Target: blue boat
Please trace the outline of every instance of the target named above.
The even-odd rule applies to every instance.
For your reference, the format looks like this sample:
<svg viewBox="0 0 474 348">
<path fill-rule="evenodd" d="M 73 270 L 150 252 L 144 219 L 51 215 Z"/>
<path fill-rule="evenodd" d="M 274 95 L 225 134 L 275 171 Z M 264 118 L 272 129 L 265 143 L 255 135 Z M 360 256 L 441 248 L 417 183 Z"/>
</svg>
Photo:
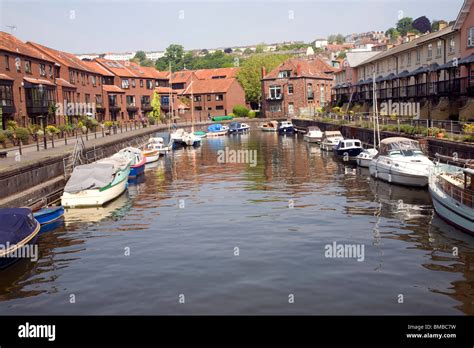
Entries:
<svg viewBox="0 0 474 348">
<path fill-rule="evenodd" d="M 57 207 L 49 207 L 43 208 L 33 213 L 34 218 L 42 225 L 45 225 L 53 222 L 63 217 L 64 215 L 64 209 L 61 205 Z"/>
<path fill-rule="evenodd" d="M 364 151 L 361 141 L 357 139 L 346 139 L 339 141 L 339 143 L 333 150 L 336 156 L 343 158 L 347 160 L 354 160 L 358 155 Z"/>
<path fill-rule="evenodd" d="M 279 123 L 278 131 L 280 134 L 293 133 L 294 133 L 296 129 L 295 128 L 291 121 L 283 121 Z"/>
<path fill-rule="evenodd" d="M 0 219 L 1 223 L 0 228 L 0 245 L 2 246 L 0 249 L 0 269 L 4 269 L 20 259 L 33 256 L 30 250 L 25 248 L 27 245 L 32 245 L 36 242 L 40 228 L 40 224 L 33 216 L 30 208 L 4 208 L 0 210 Z"/>
<path fill-rule="evenodd" d="M 220 136 L 226 135 L 229 129 L 229 128 L 218 123 L 217 124 L 213 124 L 208 126 L 208 128 L 207 137 Z"/>
</svg>

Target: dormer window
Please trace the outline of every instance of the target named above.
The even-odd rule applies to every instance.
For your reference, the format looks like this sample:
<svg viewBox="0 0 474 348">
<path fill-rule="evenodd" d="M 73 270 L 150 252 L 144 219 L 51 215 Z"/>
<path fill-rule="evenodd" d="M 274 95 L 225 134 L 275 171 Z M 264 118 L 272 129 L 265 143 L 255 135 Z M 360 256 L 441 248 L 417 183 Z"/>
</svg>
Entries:
<svg viewBox="0 0 474 348">
<path fill-rule="evenodd" d="M 278 75 L 279 78 L 286 78 L 290 77 L 290 71 L 288 70 L 283 70 L 285 71 L 280 71 Z"/>
</svg>

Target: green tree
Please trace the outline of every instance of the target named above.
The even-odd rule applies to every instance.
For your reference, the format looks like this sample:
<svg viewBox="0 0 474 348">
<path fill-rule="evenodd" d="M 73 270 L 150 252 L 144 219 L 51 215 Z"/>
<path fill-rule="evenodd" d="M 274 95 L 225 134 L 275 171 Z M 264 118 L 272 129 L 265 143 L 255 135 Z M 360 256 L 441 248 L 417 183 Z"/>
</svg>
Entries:
<svg viewBox="0 0 474 348">
<path fill-rule="evenodd" d="M 147 59 L 146 55 L 144 51 L 137 51 L 134 57 L 134 59 L 138 59 L 138 61 L 142 61 L 146 59 Z"/>
<path fill-rule="evenodd" d="M 175 71 L 183 69 L 183 65 L 184 49 L 182 45 L 176 44 L 171 44 L 166 50 L 164 56 L 158 59 L 155 64 L 157 69 L 163 71 L 169 69 L 171 63 L 171 71 Z"/>
<path fill-rule="evenodd" d="M 397 22 L 396 28 L 400 35 L 405 36 L 406 36 L 408 32 L 413 31 L 412 22 L 413 24 L 413 19 L 410 17 L 404 17 Z"/>
<path fill-rule="evenodd" d="M 266 45 L 262 43 L 263 44 L 259 44 L 256 46 L 255 53 L 264 53 L 266 48 Z"/>
<path fill-rule="evenodd" d="M 246 48 L 243 52 L 243 54 L 248 55 L 252 54 L 254 53 L 252 49 L 248 48 Z"/>
<path fill-rule="evenodd" d="M 345 39 L 343 35 L 341 34 L 333 34 L 328 37 L 328 42 L 330 43 L 343 44 L 345 41 Z"/>
<path fill-rule="evenodd" d="M 396 29 L 392 27 L 385 32 L 385 35 L 390 37 L 392 39 L 396 39 L 401 36 L 400 35 L 400 34 L 397 29 Z"/>
<path fill-rule="evenodd" d="M 262 95 L 261 82 L 261 70 L 263 66 L 269 72 L 275 68 L 291 56 L 290 55 L 278 54 L 272 54 L 268 55 L 254 55 L 243 62 L 237 76 L 238 80 L 244 89 L 247 101 L 255 105 L 259 103 Z"/>
<path fill-rule="evenodd" d="M 153 96 L 152 103 L 151 101 L 152 111 L 150 112 L 150 116 L 151 116 L 156 120 L 162 119 L 161 118 L 161 103 L 160 96 L 157 91 L 154 91 Z"/>
</svg>

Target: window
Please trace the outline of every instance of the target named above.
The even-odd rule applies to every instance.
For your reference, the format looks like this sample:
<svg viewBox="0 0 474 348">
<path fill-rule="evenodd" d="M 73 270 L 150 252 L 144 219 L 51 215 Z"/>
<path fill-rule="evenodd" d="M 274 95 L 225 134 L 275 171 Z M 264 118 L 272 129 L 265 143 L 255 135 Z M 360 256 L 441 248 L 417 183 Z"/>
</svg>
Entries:
<svg viewBox="0 0 474 348">
<path fill-rule="evenodd" d="M 217 94 L 215 99 L 217 100 L 215 101 L 222 101 L 223 99 L 223 94 Z"/>
<path fill-rule="evenodd" d="M 467 42 L 467 46 L 470 47 L 474 47 L 474 27 L 472 27 L 468 29 Z"/>
<path fill-rule="evenodd" d="M 454 54 L 455 52 L 456 46 L 455 39 L 453 36 L 450 40 L 449 47 L 449 52 L 450 54 Z"/>
<path fill-rule="evenodd" d="M 9 56 L 7 55 L 5 55 L 4 58 L 5 69 L 8 70 L 10 70 L 9 61 Z"/>
<path fill-rule="evenodd" d="M 416 54 L 416 62 L 419 64 L 421 61 L 421 50 L 419 49 L 417 49 Z"/>
<path fill-rule="evenodd" d="M 155 86 L 158 87 L 159 87 L 159 81 L 157 80 L 155 80 Z"/>
<path fill-rule="evenodd" d="M 291 95 L 293 94 L 293 86 L 292 84 L 288 84 L 288 94 Z"/>
<path fill-rule="evenodd" d="M 293 115 L 294 113 L 294 103 L 290 102 L 288 106 L 288 114 Z"/>
<path fill-rule="evenodd" d="M 436 56 L 439 57 L 441 57 L 442 53 L 442 41 L 438 41 L 437 44 L 437 52 Z"/>
<path fill-rule="evenodd" d="M 149 89 L 153 89 L 153 81 L 151 80 L 146 80 L 146 88 Z"/>
<path fill-rule="evenodd" d="M 53 77 L 53 67 L 54 66 L 50 65 L 48 67 L 48 73 L 51 78 Z"/>
<path fill-rule="evenodd" d="M 427 47 L 427 58 L 430 59 L 432 58 L 433 54 L 433 46 L 434 45 L 430 44 Z"/>
<path fill-rule="evenodd" d="M 140 80 L 140 87 L 143 87 L 143 80 Z"/>
<path fill-rule="evenodd" d="M 224 108 L 224 106 L 222 105 L 217 105 L 216 108 L 216 110 L 223 110 Z"/>
<path fill-rule="evenodd" d="M 202 99 L 200 95 L 196 96 L 194 96 L 194 102 L 201 102 Z"/>
<path fill-rule="evenodd" d="M 97 95 L 95 97 L 97 107 L 98 106 L 102 106 L 102 95 Z"/>
<path fill-rule="evenodd" d="M 92 77 L 92 84 L 95 88 L 96 84 L 96 81 L 97 83 L 96 78 L 96 77 L 94 74 Z"/>
<path fill-rule="evenodd" d="M 270 98 L 271 99 L 281 99 L 281 86 L 270 86 L 269 90 Z"/>
<path fill-rule="evenodd" d="M 17 72 L 20 72 L 21 70 L 21 59 L 18 57 L 16 57 L 15 60 L 15 65 Z"/>
<path fill-rule="evenodd" d="M 3 106 L 13 106 L 13 98 L 12 85 L 0 85 L 0 105 Z"/>
<path fill-rule="evenodd" d="M 211 95 L 207 95 L 207 101 L 211 101 Z"/>
<path fill-rule="evenodd" d="M 380 71 L 380 64 L 381 63 L 377 62 L 376 67 L 376 72 L 379 73 Z"/>
<path fill-rule="evenodd" d="M 129 87 L 129 83 L 130 83 L 128 79 L 122 79 L 122 83 L 121 84 L 123 89 L 128 89 Z"/>
<path fill-rule="evenodd" d="M 270 107 L 270 111 L 273 112 L 280 112 L 281 110 L 281 103 L 277 103 L 275 104 L 271 104 Z"/>
<path fill-rule="evenodd" d="M 40 71 L 40 76 L 46 76 L 46 68 L 45 64 L 41 64 L 39 65 Z"/>
<path fill-rule="evenodd" d="M 132 83 L 131 83 L 133 88 L 137 87 L 136 86 L 136 80 L 134 79 L 132 79 Z"/>
<path fill-rule="evenodd" d="M 309 100 L 314 99 L 313 87 L 311 83 L 308 83 L 307 88 L 307 96 Z"/>
<path fill-rule="evenodd" d="M 407 54 L 407 66 L 411 66 L 411 62 L 412 54 L 413 53 L 409 52 Z"/>
<path fill-rule="evenodd" d="M 196 106 L 195 109 L 195 111 L 202 111 L 202 106 Z"/>
<path fill-rule="evenodd" d="M 126 105 L 129 106 L 134 106 L 132 107 L 136 106 L 135 101 L 135 96 L 126 96 Z"/>
<path fill-rule="evenodd" d="M 85 100 L 86 104 L 89 104 L 90 102 L 90 94 L 85 94 Z"/>
<path fill-rule="evenodd" d="M 75 76 L 73 71 L 71 71 L 70 70 L 69 75 L 70 82 L 74 84 L 75 82 Z"/>
<path fill-rule="evenodd" d="M 278 75 L 279 78 L 286 78 L 290 77 L 290 71 L 288 70 L 284 70 L 286 71 L 280 71 Z"/>
<path fill-rule="evenodd" d="M 144 106 L 148 106 L 150 103 L 150 96 L 142 96 L 141 99 L 141 105 Z M 161 104 L 163 104 L 163 96 L 161 99 Z"/>
<path fill-rule="evenodd" d="M 25 72 L 29 73 L 33 72 L 31 70 L 31 61 L 26 60 L 25 63 Z"/>
<path fill-rule="evenodd" d="M 405 55 L 401 55 L 400 60 L 400 66 L 404 66 L 405 60 Z"/>
</svg>

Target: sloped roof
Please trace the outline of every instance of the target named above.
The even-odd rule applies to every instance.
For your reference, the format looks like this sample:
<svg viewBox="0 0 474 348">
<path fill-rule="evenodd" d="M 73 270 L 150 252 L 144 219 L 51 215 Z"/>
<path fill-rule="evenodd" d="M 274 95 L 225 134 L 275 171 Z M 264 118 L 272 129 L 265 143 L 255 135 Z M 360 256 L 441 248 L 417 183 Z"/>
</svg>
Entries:
<svg viewBox="0 0 474 348">
<path fill-rule="evenodd" d="M 119 87 L 115 85 L 102 85 L 102 87 L 105 92 L 118 93 L 125 93 L 125 91 Z"/>
<path fill-rule="evenodd" d="M 92 70 L 98 74 L 105 76 L 109 76 L 113 77 L 114 75 L 113 73 L 105 68 L 97 62 L 95 61 L 83 61 L 83 64 L 85 64 L 91 72 Z"/>
<path fill-rule="evenodd" d="M 320 58 L 316 57 L 314 58 L 291 58 L 287 60 L 281 64 L 276 68 L 266 75 L 263 80 L 277 79 L 280 71 L 291 70 L 293 75 L 289 78 L 300 77 L 308 77 L 328 79 L 332 79 L 331 73 L 335 72 L 339 69 L 333 67 L 329 65 Z M 297 76 L 298 70 L 301 72 Z"/>
<path fill-rule="evenodd" d="M 457 18 L 453 28 L 455 30 L 460 30 L 466 18 L 468 17 L 470 8 L 473 2 L 473 0 L 464 0 L 464 2 L 460 10 Z"/>
<path fill-rule="evenodd" d="M 109 60 L 101 58 L 94 59 L 105 68 L 117 76 L 122 77 L 133 77 L 137 78 L 142 77 L 140 74 L 129 69 L 124 65 L 117 61 Z"/>
<path fill-rule="evenodd" d="M 198 79 L 206 79 L 219 78 L 217 77 L 224 78 L 231 78 L 236 77 L 238 72 L 240 68 L 238 67 L 230 67 L 228 68 L 204 69 L 195 70 L 194 72 L 196 75 Z"/>
<path fill-rule="evenodd" d="M 35 48 L 23 42 L 14 36 L 5 32 L 0 31 L 0 50 L 11 52 L 15 54 L 18 54 L 54 63 L 54 61 L 49 57 Z"/>
<path fill-rule="evenodd" d="M 48 56 L 54 61 L 62 66 L 72 68 L 83 71 L 90 72 L 94 72 L 89 69 L 87 65 L 83 63 L 84 62 L 74 55 L 66 52 L 56 50 L 42 45 L 37 43 L 31 42 L 27 42 L 27 46 L 28 45 L 32 46 L 42 52 Z"/>
<path fill-rule="evenodd" d="M 346 58 L 350 68 L 351 66 L 352 68 L 356 67 L 365 61 L 379 54 L 381 52 L 370 51 L 366 51 L 368 52 L 347 52 L 346 54 Z"/>
<path fill-rule="evenodd" d="M 441 30 L 418 37 L 409 42 L 399 45 L 385 51 L 383 51 L 361 63 L 358 65 L 366 64 L 387 57 L 415 48 L 419 45 L 426 42 L 449 34 L 454 32 L 452 25 Z"/>
<path fill-rule="evenodd" d="M 181 71 L 178 71 L 173 73 L 171 77 L 171 82 L 174 83 L 185 83 L 194 73 L 194 71 L 190 70 L 185 70 Z"/>
<path fill-rule="evenodd" d="M 195 80 L 181 93 L 184 95 L 196 94 L 219 93 L 225 93 L 231 86 L 236 80 L 234 77 L 229 79 L 221 79 L 199 80 Z"/>
</svg>

